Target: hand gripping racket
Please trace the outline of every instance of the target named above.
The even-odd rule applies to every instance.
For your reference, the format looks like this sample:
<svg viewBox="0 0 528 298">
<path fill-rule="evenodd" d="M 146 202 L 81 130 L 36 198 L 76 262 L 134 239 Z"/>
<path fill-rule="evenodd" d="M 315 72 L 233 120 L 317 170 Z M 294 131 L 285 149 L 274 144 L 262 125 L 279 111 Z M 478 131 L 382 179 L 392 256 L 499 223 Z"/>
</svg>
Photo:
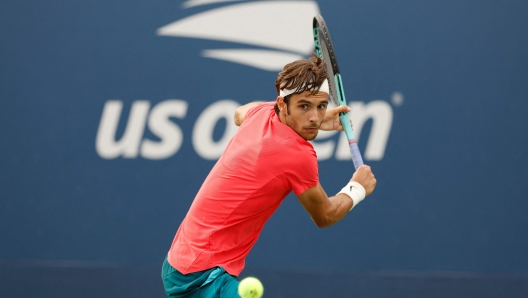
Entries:
<svg viewBox="0 0 528 298">
<path fill-rule="evenodd" d="M 321 15 L 316 15 L 313 20 L 313 34 L 314 36 L 315 48 L 317 55 L 325 61 L 327 66 L 327 75 L 329 83 L 329 95 L 335 106 L 347 105 L 344 92 L 340 73 L 335 54 L 328 29 Z M 339 118 L 349 142 L 350 150 L 352 156 L 352 160 L 356 169 L 364 163 L 356 141 L 350 122 L 349 114 L 345 112 L 346 113 L 340 113 Z"/>
</svg>

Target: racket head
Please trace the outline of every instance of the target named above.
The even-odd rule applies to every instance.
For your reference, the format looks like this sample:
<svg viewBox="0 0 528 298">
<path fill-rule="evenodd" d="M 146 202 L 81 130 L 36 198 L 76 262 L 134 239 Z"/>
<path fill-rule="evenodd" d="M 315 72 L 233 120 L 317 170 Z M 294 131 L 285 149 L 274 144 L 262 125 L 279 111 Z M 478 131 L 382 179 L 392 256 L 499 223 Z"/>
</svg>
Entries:
<svg viewBox="0 0 528 298">
<path fill-rule="evenodd" d="M 340 73 L 334 48 L 331 39 L 329 31 L 323 18 L 321 15 L 316 15 L 313 20 L 313 31 L 316 54 L 326 62 L 327 77 L 329 82 L 329 96 L 334 106 L 347 105 L 344 92 Z M 356 169 L 364 163 L 360 152 L 351 126 L 350 125 L 350 119 L 348 113 L 340 113 L 340 120 L 348 139 L 353 162 Z"/>
<path fill-rule="evenodd" d="M 339 106 L 339 97 L 337 89 L 336 74 L 339 74 L 339 69 L 334 49 L 332 43 L 329 31 L 323 18 L 319 14 L 313 18 L 313 31 L 316 54 L 322 59 L 326 62 L 327 77 L 329 82 L 329 96 L 335 107 Z"/>
</svg>

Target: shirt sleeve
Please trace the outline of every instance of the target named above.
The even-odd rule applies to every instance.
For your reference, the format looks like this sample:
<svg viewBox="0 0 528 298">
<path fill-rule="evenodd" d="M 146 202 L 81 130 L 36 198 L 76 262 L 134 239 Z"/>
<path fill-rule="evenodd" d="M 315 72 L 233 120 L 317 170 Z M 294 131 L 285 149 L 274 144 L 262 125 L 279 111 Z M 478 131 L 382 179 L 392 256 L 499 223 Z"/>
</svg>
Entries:
<svg viewBox="0 0 528 298">
<path fill-rule="evenodd" d="M 301 155 L 299 152 L 294 161 L 297 161 L 291 165 L 288 172 L 286 176 L 291 187 L 296 195 L 299 195 L 306 191 L 309 188 L 316 186 L 319 180 L 318 171 L 318 167 L 316 154 L 313 148 L 306 149 Z"/>
<path fill-rule="evenodd" d="M 247 119 L 258 113 L 258 111 L 263 110 L 261 109 L 266 109 L 273 106 L 275 102 L 267 102 L 262 104 L 261 104 L 252 108 L 249 110 L 248 111 L 245 116 L 245 119 Z"/>
</svg>

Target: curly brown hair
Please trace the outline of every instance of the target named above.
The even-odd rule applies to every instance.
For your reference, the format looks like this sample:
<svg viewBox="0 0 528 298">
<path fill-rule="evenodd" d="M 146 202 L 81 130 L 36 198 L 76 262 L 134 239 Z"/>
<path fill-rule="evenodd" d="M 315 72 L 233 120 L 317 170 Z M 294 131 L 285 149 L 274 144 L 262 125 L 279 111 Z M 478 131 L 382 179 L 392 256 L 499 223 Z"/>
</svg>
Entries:
<svg viewBox="0 0 528 298">
<path fill-rule="evenodd" d="M 320 58 L 314 53 L 312 51 L 312 57 L 305 59 L 292 62 L 284 66 L 283 70 L 277 76 L 275 85 L 277 93 L 279 94 L 281 89 L 291 89 L 295 90 L 295 93 L 301 93 L 305 91 L 309 91 L 313 94 L 318 92 L 319 88 L 327 77 L 326 65 L 325 61 Z M 289 99 L 291 95 L 289 95 L 284 98 L 284 102 L 288 105 Z M 279 114 L 279 110 L 276 103 L 274 107 L 276 113 Z"/>
</svg>

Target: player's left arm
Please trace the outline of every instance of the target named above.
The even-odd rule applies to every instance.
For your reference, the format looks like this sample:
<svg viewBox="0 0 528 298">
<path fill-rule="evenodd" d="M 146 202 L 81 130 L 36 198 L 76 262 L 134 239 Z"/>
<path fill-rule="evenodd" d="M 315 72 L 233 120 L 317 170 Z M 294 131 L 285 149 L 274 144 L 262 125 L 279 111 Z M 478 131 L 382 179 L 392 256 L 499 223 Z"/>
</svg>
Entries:
<svg viewBox="0 0 528 298">
<path fill-rule="evenodd" d="M 347 185 L 335 196 L 329 198 L 319 182 L 316 186 L 307 189 L 302 194 L 296 195 L 299 201 L 310 215 L 315 224 L 320 228 L 331 226 L 339 221 L 357 204 L 367 196 L 371 194 L 376 186 L 377 182 L 369 166 L 363 165 L 357 169 Z"/>
<path fill-rule="evenodd" d="M 262 104 L 266 102 L 252 102 L 244 105 L 243 105 L 236 109 L 234 117 L 234 121 L 237 126 L 240 126 L 243 122 L 245 119 L 247 113 L 250 109 Z"/>
<path fill-rule="evenodd" d="M 352 200 L 346 194 L 339 194 L 329 198 L 319 182 L 317 185 L 308 189 L 298 196 L 297 197 L 301 204 L 310 215 L 317 227 L 322 228 L 330 226 L 341 220 L 353 206 Z"/>
</svg>

